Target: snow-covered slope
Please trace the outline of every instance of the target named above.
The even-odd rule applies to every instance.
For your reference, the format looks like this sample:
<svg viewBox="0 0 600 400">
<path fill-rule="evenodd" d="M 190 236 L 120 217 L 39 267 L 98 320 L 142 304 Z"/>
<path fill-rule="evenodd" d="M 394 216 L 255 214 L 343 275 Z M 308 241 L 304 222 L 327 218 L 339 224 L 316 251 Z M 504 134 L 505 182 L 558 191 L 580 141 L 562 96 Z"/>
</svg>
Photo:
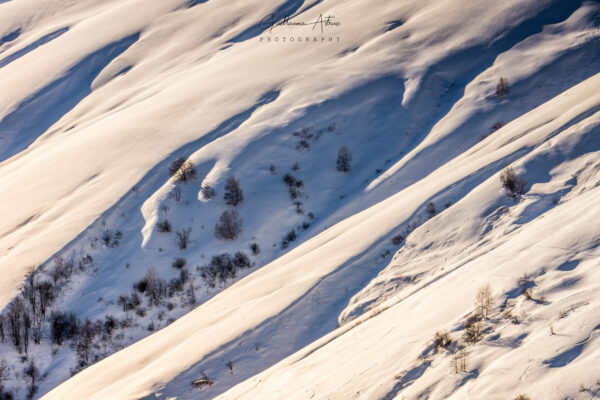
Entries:
<svg viewBox="0 0 600 400">
<path fill-rule="evenodd" d="M 378 398 L 512 398 L 523 392 L 534 398 L 587 398 L 600 392 L 593 360 L 598 357 L 598 201 L 600 130 L 600 3 L 593 1 L 480 1 L 467 5 L 455 0 L 381 2 L 324 0 L 320 1 L 45 1 L 11 0 L 0 4 L 0 255 L 2 305 L 6 319 L 30 265 L 41 265 L 33 280 L 53 283 L 51 310 L 40 321 L 40 339 L 20 355 L 6 335 L 0 350 L 10 366 L 5 386 L 23 399 L 27 394 L 25 369 L 32 360 L 40 371 L 35 395 L 50 399 L 135 398 Z M 479 287 L 490 284 L 494 299 L 489 316 L 478 324 L 484 332 L 474 344 L 461 339 Z M 203 268 L 218 254 L 247 253 L 229 278 L 212 282 Z M 217 240 L 213 230 L 224 210 L 236 210 L 243 228 L 234 240 Z M 61 343 L 56 338 L 52 313 L 71 312 L 81 321 L 79 333 Z M 341 25 L 276 26 L 271 31 L 258 23 L 270 13 L 309 23 L 330 15 Z M 169 166 L 181 155 L 195 166 L 197 178 L 183 184 L 169 174 Z M 499 180 L 508 165 L 525 181 L 523 193 L 509 198 Z M 234 208 L 223 198 L 225 181 L 233 175 L 240 182 L 245 199 Z M 337 152 L 343 145 L 352 151 L 351 171 L 336 171 Z M 431 343 L 436 331 L 449 331 L 453 344 L 437 351 Z M 145 276 L 157 277 L 157 298 L 138 284 Z M 509 81 L 510 91 L 496 95 L 499 78 Z M 169 219 L 172 232 L 159 232 L 157 225 Z M 190 232 L 187 246 L 178 246 L 176 237 Z"/>
</svg>

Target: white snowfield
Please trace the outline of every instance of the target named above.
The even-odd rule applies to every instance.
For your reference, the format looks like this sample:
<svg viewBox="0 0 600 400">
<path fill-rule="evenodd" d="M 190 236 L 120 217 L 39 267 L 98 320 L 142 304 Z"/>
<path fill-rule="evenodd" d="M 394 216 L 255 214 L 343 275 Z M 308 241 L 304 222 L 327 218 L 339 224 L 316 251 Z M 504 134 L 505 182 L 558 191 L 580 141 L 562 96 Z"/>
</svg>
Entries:
<svg viewBox="0 0 600 400">
<path fill-rule="evenodd" d="M 47 399 L 512 399 L 523 393 L 533 400 L 600 398 L 600 2 L 565 0 L 391 1 L 341 0 L 144 0 L 0 0 L 0 300 L 3 310 L 17 294 L 30 265 L 52 268 L 56 254 L 91 254 L 96 268 L 73 276 L 52 307 L 75 312 L 79 318 L 129 317 L 116 302 L 152 267 L 167 279 L 178 276 L 170 264 L 175 257 L 185 256 L 199 305 L 173 305 L 164 321 L 162 307 L 144 303 L 149 313 L 118 329 L 122 342 L 104 348 L 101 360 L 74 374 L 75 353 L 68 344 L 55 345 L 45 330 L 41 344 L 31 344 L 28 356 L 42 372 L 36 397 Z M 251 259 L 256 265 L 229 282 L 209 288 L 196 269 L 216 254 L 247 249 L 255 241 L 262 251 Z M 215 239 L 213 228 L 225 208 L 222 188 L 229 175 L 240 179 L 245 201 L 237 208 L 244 224 L 239 238 L 225 242 Z M 493 303 L 474 344 L 465 341 L 466 320 L 474 314 L 477 292 L 488 284 Z M 26 398 L 22 357 L 7 341 L 0 344 L 0 358 L 12 361 L 7 385 L 18 399 Z M 257 23 L 271 13 L 310 23 L 331 14 L 340 26 L 280 26 L 261 32 Z M 179 154 L 195 164 L 198 178 L 187 184 L 177 184 L 167 171 Z M 523 193 L 511 198 L 501 186 L 501 173 L 509 166 L 526 182 Z M 167 217 L 176 231 L 192 227 L 189 248 L 178 250 L 173 234 L 158 233 L 157 223 Z M 283 178 L 287 172 L 304 181 L 299 204 L 293 203 Z M 353 154 L 350 172 L 336 171 L 337 151 L 344 144 Z M 120 244 L 110 247 L 96 244 L 105 229 L 123 232 Z M 434 347 L 435 332 L 448 332 L 453 343 L 447 348 Z M 509 80 L 507 96 L 495 95 L 500 77 Z M 298 235 L 288 248 L 279 244 L 290 228 Z M 218 194 L 209 200 L 201 192 L 209 184 Z M 179 187 L 182 200 L 172 200 Z"/>
</svg>

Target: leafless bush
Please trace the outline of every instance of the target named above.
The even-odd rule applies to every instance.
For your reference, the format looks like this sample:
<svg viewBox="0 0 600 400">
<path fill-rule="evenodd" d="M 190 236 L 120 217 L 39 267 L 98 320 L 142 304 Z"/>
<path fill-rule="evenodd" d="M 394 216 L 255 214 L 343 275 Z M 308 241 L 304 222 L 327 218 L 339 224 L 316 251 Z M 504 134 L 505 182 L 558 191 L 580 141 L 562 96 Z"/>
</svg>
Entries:
<svg viewBox="0 0 600 400">
<path fill-rule="evenodd" d="M 499 97 L 503 98 L 509 95 L 510 91 L 510 86 L 508 80 L 508 79 L 501 77 L 497 85 L 496 95 Z"/>
<path fill-rule="evenodd" d="M 174 161 L 173 161 L 169 168 L 169 174 L 172 176 L 176 175 L 177 173 L 186 161 L 186 157 L 180 156 Z"/>
<path fill-rule="evenodd" d="M 404 240 L 404 238 L 402 234 L 398 234 L 393 237 L 392 238 L 392 244 L 398 246 L 402 244 Z"/>
<path fill-rule="evenodd" d="M 433 202 L 429 202 L 426 207 L 426 211 L 430 218 L 431 218 L 436 215 L 437 211 L 436 210 L 435 204 Z"/>
<path fill-rule="evenodd" d="M 159 276 L 155 268 L 149 268 L 145 277 L 143 281 L 146 281 L 145 289 L 143 293 L 149 298 L 150 304 L 159 305 L 161 301 L 166 295 L 167 286 L 165 280 Z"/>
<path fill-rule="evenodd" d="M 183 229 L 177 232 L 176 231 L 176 236 L 175 240 L 178 247 L 182 252 L 184 250 L 188 248 L 191 233 L 192 229 L 190 226 L 188 229 Z"/>
<path fill-rule="evenodd" d="M 172 231 L 172 226 L 168 219 L 165 218 L 163 221 L 159 221 L 156 226 L 157 227 L 157 231 L 163 233 L 168 233 Z"/>
<path fill-rule="evenodd" d="M 349 149 L 345 146 L 341 146 L 338 152 L 338 158 L 337 156 L 336 166 L 337 170 L 346 173 L 350 171 L 351 167 L 352 155 Z"/>
<path fill-rule="evenodd" d="M 292 229 L 286 233 L 283 238 L 281 244 L 281 248 L 284 249 L 288 247 L 290 243 L 296 240 L 297 239 L 297 235 L 294 229 Z"/>
<path fill-rule="evenodd" d="M 186 266 L 187 261 L 185 258 L 181 257 L 176 257 L 172 263 L 172 267 L 180 270 Z"/>
<path fill-rule="evenodd" d="M 205 200 L 206 199 L 210 199 L 214 197 L 216 193 L 213 187 L 209 185 L 205 185 L 204 187 L 203 185 L 201 192 Z"/>
<path fill-rule="evenodd" d="M 533 286 L 533 283 L 527 274 L 524 274 L 523 276 L 518 279 L 517 283 L 521 290 L 521 294 L 525 296 L 527 300 L 532 300 L 533 296 L 533 295 L 532 291 L 530 287 Z"/>
<path fill-rule="evenodd" d="M 480 314 L 475 314 L 469 317 L 465 323 L 464 340 L 468 343 L 475 343 L 479 341 L 481 337 L 482 323 L 482 318 Z"/>
<path fill-rule="evenodd" d="M 502 173 L 500 177 L 501 182 L 503 187 L 507 192 L 510 197 L 515 198 L 519 195 L 525 193 L 526 181 L 519 178 L 511 167 L 507 167 Z"/>
<path fill-rule="evenodd" d="M 492 126 L 490 130 L 492 133 L 502 128 L 506 124 L 502 121 L 496 121 Z"/>
<path fill-rule="evenodd" d="M 447 332 L 443 332 L 437 331 L 434 337 L 434 343 L 436 351 L 440 349 L 446 349 L 452 344 L 452 340 L 450 336 Z"/>
<path fill-rule="evenodd" d="M 252 267 L 252 263 L 248 257 L 245 253 L 241 251 L 237 251 L 234 256 L 233 261 L 234 266 L 238 269 L 243 269 Z"/>
<path fill-rule="evenodd" d="M 174 201 L 178 204 L 181 200 L 182 196 L 182 189 L 179 187 L 175 187 L 171 193 L 169 193 L 169 197 Z"/>
<path fill-rule="evenodd" d="M 226 362 L 225 360 L 225 365 L 227 366 L 231 373 L 232 374 L 233 374 L 234 366 L 233 361 L 231 360 L 227 360 Z"/>
<path fill-rule="evenodd" d="M 258 255 L 260 253 L 260 249 L 259 245 L 255 242 L 254 242 L 249 245 L 251 251 L 253 255 Z"/>
<path fill-rule="evenodd" d="M 236 276 L 236 269 L 230 254 L 224 253 L 219 255 L 213 256 L 209 264 L 200 268 L 201 276 L 210 287 L 215 287 L 217 278 L 218 278 L 220 282 L 226 282 L 227 280 Z"/>
</svg>

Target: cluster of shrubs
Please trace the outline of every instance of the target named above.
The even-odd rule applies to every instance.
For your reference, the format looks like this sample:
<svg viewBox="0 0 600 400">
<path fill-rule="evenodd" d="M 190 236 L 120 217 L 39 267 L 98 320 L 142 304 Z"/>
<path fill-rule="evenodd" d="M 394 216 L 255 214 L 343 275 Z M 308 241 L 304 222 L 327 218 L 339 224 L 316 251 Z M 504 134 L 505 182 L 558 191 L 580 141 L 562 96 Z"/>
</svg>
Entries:
<svg viewBox="0 0 600 400">
<path fill-rule="evenodd" d="M 297 235 L 295 229 L 290 229 L 283 237 L 281 243 L 281 248 L 284 249 L 288 247 L 290 243 L 295 241 L 297 239 Z"/>
<path fill-rule="evenodd" d="M 196 305 L 195 291 L 193 282 L 190 282 L 190 274 L 185 268 L 186 260 L 182 258 L 176 258 L 173 262 L 172 266 L 179 270 L 179 276 L 171 279 L 168 282 L 158 274 L 155 268 L 149 268 L 145 276 L 139 281 L 133 284 L 133 293 L 129 296 L 120 296 L 118 303 L 123 307 L 123 311 L 127 314 L 130 311 L 135 311 L 138 316 L 145 316 L 145 309 L 141 308 L 142 302 L 139 296 L 145 296 L 150 307 L 157 306 L 161 306 L 165 300 L 173 298 L 177 295 L 182 295 L 186 290 L 187 298 L 187 302 L 191 305 Z M 174 307 L 167 304 L 167 308 L 172 309 Z"/>
<path fill-rule="evenodd" d="M 123 236 L 121 231 L 117 230 L 114 234 L 111 230 L 108 229 L 103 232 L 101 236 L 101 240 L 105 247 L 112 247 L 114 248 L 119 246 L 120 242 L 120 240 Z"/>
<path fill-rule="evenodd" d="M 329 132 L 334 132 L 336 128 L 336 124 L 331 124 L 326 127 L 320 129 L 315 132 L 312 128 L 306 127 L 300 130 L 293 132 L 292 136 L 299 138 L 299 141 L 296 147 L 296 151 L 306 151 L 310 150 L 310 142 L 317 142 L 324 133 Z"/>
<path fill-rule="evenodd" d="M 236 277 L 238 270 L 250 268 L 254 265 L 243 251 L 239 251 L 234 254 L 233 258 L 228 252 L 213 256 L 208 264 L 200 268 L 201 276 L 208 286 L 215 287 L 217 282 L 224 283 L 228 280 Z"/>
<path fill-rule="evenodd" d="M 453 361 L 455 372 L 467 372 L 467 351 L 466 346 L 478 342 L 481 338 L 484 331 L 484 322 L 489 318 L 494 306 L 493 296 L 490 286 L 487 285 L 480 288 L 477 293 L 475 303 L 475 311 L 468 316 L 463 325 L 463 333 L 462 340 L 453 340 L 449 333 L 444 331 L 437 331 L 432 341 L 432 349 L 436 352 L 447 350 L 454 354 Z"/>
<path fill-rule="evenodd" d="M 304 184 L 302 180 L 298 179 L 289 173 L 286 173 L 283 179 L 284 183 L 287 185 L 289 193 L 290 199 L 295 202 L 298 198 L 302 197 L 302 189 L 304 188 Z"/>
</svg>

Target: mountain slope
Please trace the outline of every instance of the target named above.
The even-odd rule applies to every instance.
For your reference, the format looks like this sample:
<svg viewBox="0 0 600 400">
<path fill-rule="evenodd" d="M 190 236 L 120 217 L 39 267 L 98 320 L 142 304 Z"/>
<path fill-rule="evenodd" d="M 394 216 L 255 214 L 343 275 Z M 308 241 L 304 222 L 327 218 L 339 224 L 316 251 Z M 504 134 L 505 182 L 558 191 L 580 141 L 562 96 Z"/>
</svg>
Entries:
<svg viewBox="0 0 600 400">
<path fill-rule="evenodd" d="M 595 354 L 594 277 L 597 243 L 595 202 L 598 164 L 600 5 L 592 1 L 482 1 L 464 8 L 452 0 L 373 5 L 365 1 L 233 1 L 90 2 L 13 0 L 0 4 L 0 94 L 0 269 L 4 316 L 8 314 L 30 265 L 40 263 L 35 282 L 54 282 L 51 309 L 41 322 L 41 341 L 30 345 L 27 356 L 41 369 L 38 394 L 48 398 L 304 398 L 474 397 L 480 392 L 506 399 L 525 387 L 544 398 L 579 396 L 598 390 L 588 364 Z M 459 340 L 479 287 L 490 282 L 496 304 L 480 341 L 469 347 L 468 368 L 456 375 L 447 366 L 465 343 Z M 62 343 L 56 340 L 51 313 L 73 313 L 92 338 L 83 352 L 81 334 Z M 271 12 L 307 22 L 332 14 L 342 25 L 323 27 L 276 26 L 271 32 L 256 24 Z M 26 396 L 21 355 L 7 339 L 0 350 L 12 367 L 7 386 L 20 398 Z M 219 240 L 214 229 L 225 211 L 239 213 L 242 228 L 233 240 Z M 522 193 L 508 198 L 499 177 L 509 165 L 527 182 Z M 196 179 L 183 183 L 168 170 L 179 157 L 194 164 Z M 446 355 L 434 352 L 429 344 L 436 330 L 450 330 L 454 343 Z M 244 201 L 233 207 L 224 196 L 227 179 L 233 176 L 240 182 Z M 339 147 L 351 149 L 351 169 L 345 173 L 335 169 Z M 526 272 L 530 277 L 534 298 L 524 301 L 515 284 Z M 210 278 L 210 268 L 228 261 L 237 267 Z M 510 309 L 525 315 L 518 326 L 501 317 Z M 194 389 L 192 381 L 208 376 L 212 385 Z M 509 81 L 509 92 L 496 94 L 499 78 Z M 577 375 L 591 392 L 578 392 Z M 170 232 L 160 231 L 168 219 Z"/>
</svg>

